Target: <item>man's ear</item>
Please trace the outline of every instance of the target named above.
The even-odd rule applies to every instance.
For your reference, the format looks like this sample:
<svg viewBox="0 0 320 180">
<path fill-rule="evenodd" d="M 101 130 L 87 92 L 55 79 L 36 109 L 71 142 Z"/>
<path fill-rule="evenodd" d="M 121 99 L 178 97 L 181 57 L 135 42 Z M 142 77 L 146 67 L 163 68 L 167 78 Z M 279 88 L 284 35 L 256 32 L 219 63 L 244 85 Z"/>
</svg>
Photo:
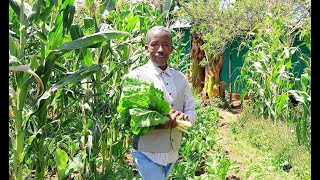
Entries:
<svg viewBox="0 0 320 180">
<path fill-rule="evenodd" d="M 147 52 L 148 48 L 148 45 L 145 45 L 145 49 Z"/>
</svg>

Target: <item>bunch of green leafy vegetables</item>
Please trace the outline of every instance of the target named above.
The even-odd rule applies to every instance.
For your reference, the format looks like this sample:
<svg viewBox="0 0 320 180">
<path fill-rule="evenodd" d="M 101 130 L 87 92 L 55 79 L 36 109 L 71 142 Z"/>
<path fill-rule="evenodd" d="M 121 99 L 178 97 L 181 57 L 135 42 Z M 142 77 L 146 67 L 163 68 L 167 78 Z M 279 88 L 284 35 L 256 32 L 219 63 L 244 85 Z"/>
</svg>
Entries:
<svg viewBox="0 0 320 180">
<path fill-rule="evenodd" d="M 154 129 L 156 125 L 166 123 L 170 119 L 165 115 L 168 115 L 170 111 L 171 107 L 163 98 L 164 94 L 162 90 L 155 88 L 153 83 L 150 84 L 139 80 L 138 79 L 126 77 L 123 81 L 123 93 L 120 100 L 117 110 L 119 114 L 118 121 L 119 125 L 122 125 L 125 131 L 128 133 L 141 136 L 145 135 Z"/>
</svg>

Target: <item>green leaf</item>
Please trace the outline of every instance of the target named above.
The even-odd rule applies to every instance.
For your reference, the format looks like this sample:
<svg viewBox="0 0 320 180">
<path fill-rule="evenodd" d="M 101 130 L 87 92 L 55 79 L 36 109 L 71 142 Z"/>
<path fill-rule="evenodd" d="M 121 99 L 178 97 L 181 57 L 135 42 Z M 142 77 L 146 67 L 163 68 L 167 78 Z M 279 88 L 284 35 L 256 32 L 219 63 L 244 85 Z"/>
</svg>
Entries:
<svg viewBox="0 0 320 180">
<path fill-rule="evenodd" d="M 116 8 L 116 0 L 105 0 L 101 5 L 99 9 L 100 9 L 100 13 L 103 14 L 108 14 L 108 13 Z"/>
<path fill-rule="evenodd" d="M 15 13 L 18 19 L 20 20 L 20 5 L 19 7 L 20 2 L 19 5 L 16 0 L 9 0 L 9 4 Z M 26 19 L 26 15 L 24 15 L 24 19 Z"/>
<path fill-rule="evenodd" d="M 68 5 L 73 5 L 75 1 L 76 0 L 63 0 L 63 3 L 61 9 L 66 9 Z"/>
<path fill-rule="evenodd" d="M 59 176 L 59 179 L 63 180 L 66 179 L 67 176 L 66 171 L 68 159 L 68 156 L 66 152 L 65 151 L 58 148 L 57 150 L 56 148 L 55 155 L 55 161 L 57 168 Z"/>
<path fill-rule="evenodd" d="M 287 102 L 288 98 L 288 94 L 283 94 L 285 95 L 281 95 L 279 102 L 276 102 L 277 113 L 281 114 L 279 113 L 281 113 L 283 108 L 284 108 L 285 102 Z"/>
<path fill-rule="evenodd" d="M 39 5 L 39 1 L 36 1 L 35 5 L 34 3 L 33 5 L 31 13 L 29 14 L 28 15 L 27 19 L 25 19 L 24 24 L 23 22 L 24 28 L 25 28 L 29 26 L 31 24 L 32 24 L 33 21 L 39 17 L 40 13 L 41 5 Z"/>
<path fill-rule="evenodd" d="M 12 22 L 13 18 L 14 11 L 13 10 L 11 6 L 9 6 L 9 22 Z"/>
<path fill-rule="evenodd" d="M 83 170 L 84 162 L 83 164 L 81 154 L 77 154 L 75 158 L 72 159 L 68 165 L 66 172 L 66 174 L 68 174 L 72 173 L 76 171 L 80 172 L 81 170 L 82 168 Z"/>
<path fill-rule="evenodd" d="M 44 99 L 46 99 L 52 95 L 55 91 L 59 89 L 63 86 L 69 84 L 76 83 L 84 79 L 85 78 L 90 76 L 95 73 L 102 68 L 101 67 L 100 65 L 95 65 L 90 67 L 85 67 L 81 68 L 76 72 L 63 78 L 55 84 L 41 96 L 39 100 Z"/>
<path fill-rule="evenodd" d="M 93 18 L 89 17 L 83 19 L 84 23 L 85 33 L 86 35 L 90 35 L 94 33 L 95 33 L 95 20 Z"/>
<path fill-rule="evenodd" d="M 81 49 L 80 55 L 82 56 L 81 60 L 81 64 L 85 65 L 90 66 L 92 65 L 92 61 L 93 57 L 92 59 L 92 53 L 91 55 L 90 49 L 86 48 L 82 48 L 84 49 Z"/>
<path fill-rule="evenodd" d="M 75 40 L 80 38 L 84 36 L 84 35 L 78 24 L 75 24 L 71 25 L 70 29 L 70 33 L 72 40 Z"/>
<path fill-rule="evenodd" d="M 19 163 L 22 163 L 24 159 L 26 152 L 22 152 L 19 156 Z"/>
<path fill-rule="evenodd" d="M 68 4 L 66 8 L 63 13 L 63 33 L 64 35 L 67 34 L 73 21 L 74 16 L 75 12 L 75 6 L 71 5 Z"/>
<path fill-rule="evenodd" d="M 97 43 L 119 38 L 131 35 L 129 33 L 120 31 L 111 30 L 109 31 L 99 32 L 94 34 L 77 39 L 70 42 L 67 42 L 63 44 L 59 50 L 70 50 L 83 48 Z"/>
<path fill-rule="evenodd" d="M 126 26 L 126 28 L 125 28 L 128 32 L 132 32 L 133 30 L 136 26 L 140 19 L 139 16 L 135 15 L 137 16 L 135 16 L 132 18 L 130 20 Z"/>
<path fill-rule="evenodd" d="M 153 83 L 150 84 L 133 78 L 125 78 L 123 82 L 123 94 L 118 105 L 117 110 L 120 116 L 117 121 L 124 124 L 125 128 L 130 126 L 130 129 L 133 134 L 140 135 L 144 135 L 154 129 L 154 125 L 163 124 L 169 120 L 166 115 L 170 112 L 170 105 L 164 100 L 163 96 L 164 94 L 162 90 L 155 88 Z"/>
<path fill-rule="evenodd" d="M 89 67 L 87 66 L 82 67 L 77 71 L 68 76 L 64 77 L 54 85 L 54 86 L 70 84 L 70 83 L 74 83 L 78 82 L 87 77 L 95 73 L 102 68 L 101 67 L 100 65 L 94 65 Z"/>
<path fill-rule="evenodd" d="M 48 44 L 48 48 L 51 49 L 56 49 L 61 46 L 62 42 L 63 24 L 62 26 L 63 20 L 63 11 L 60 11 L 55 20 L 54 28 L 50 31 L 49 35 Z"/>
<path fill-rule="evenodd" d="M 31 145 L 32 141 L 33 141 L 37 134 L 34 134 L 28 138 L 28 145 Z"/>
<path fill-rule="evenodd" d="M 129 110 L 129 112 L 131 116 L 131 123 L 138 127 L 147 127 L 165 123 L 165 122 L 169 121 L 168 117 L 161 114 L 155 111 L 152 111 L 140 108 L 133 108 Z"/>
<path fill-rule="evenodd" d="M 54 65 L 54 69 L 57 70 L 62 73 L 66 73 L 67 72 L 67 68 L 62 64 L 59 62 L 55 62 Z"/>
<path fill-rule="evenodd" d="M 46 22 L 47 18 L 52 14 L 52 7 L 54 6 L 53 2 L 51 5 L 50 3 L 50 6 L 46 8 L 45 9 L 40 15 L 39 20 L 43 22 Z"/>
<path fill-rule="evenodd" d="M 12 56 L 17 56 L 18 54 L 18 48 L 16 46 L 15 40 L 10 34 L 9 37 L 9 51 Z"/>
<path fill-rule="evenodd" d="M 37 33 L 37 35 L 43 43 L 46 43 L 47 42 L 47 38 L 46 35 L 44 35 L 41 31 L 37 31 L 36 35 Z"/>
<path fill-rule="evenodd" d="M 9 66 L 9 71 L 14 71 L 12 72 L 21 71 L 26 72 L 34 76 L 35 77 L 38 84 L 38 93 L 40 96 L 43 92 L 44 88 L 41 78 L 33 71 L 32 71 L 30 67 L 26 65 L 21 65 L 19 66 Z"/>
<path fill-rule="evenodd" d="M 302 90 L 305 91 L 308 89 L 308 85 L 310 81 L 310 76 L 307 74 L 302 74 L 301 76 L 301 80 Z"/>
</svg>

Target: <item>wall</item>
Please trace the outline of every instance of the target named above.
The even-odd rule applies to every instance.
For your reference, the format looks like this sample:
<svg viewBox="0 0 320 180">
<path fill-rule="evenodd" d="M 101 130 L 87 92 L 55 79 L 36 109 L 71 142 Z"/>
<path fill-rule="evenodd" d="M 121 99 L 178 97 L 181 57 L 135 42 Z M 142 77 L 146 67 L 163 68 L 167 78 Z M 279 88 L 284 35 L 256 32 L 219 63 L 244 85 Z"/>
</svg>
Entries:
<svg viewBox="0 0 320 180">
<path fill-rule="evenodd" d="M 232 92 L 235 93 L 241 93 L 241 92 L 244 87 L 241 87 L 236 84 L 235 83 L 236 78 L 240 75 L 240 68 L 241 68 L 243 64 L 243 60 L 242 59 L 244 54 L 249 50 L 247 49 L 242 49 L 238 56 L 238 51 L 239 43 L 238 41 L 234 41 L 232 45 L 232 72 L 233 70 L 232 77 Z M 229 91 L 229 65 L 230 45 L 225 51 L 223 55 L 224 60 L 223 64 L 222 75 L 221 80 L 226 82 L 226 85 L 225 90 Z M 185 54 L 189 54 L 190 50 L 190 29 L 188 28 L 180 28 L 180 31 L 185 34 L 183 41 L 184 42 L 188 42 L 188 43 L 185 49 Z M 298 63 L 299 65 L 295 67 L 293 73 L 294 71 L 295 77 L 299 78 L 303 72 L 304 67 L 306 66 L 302 63 Z M 301 48 L 302 52 L 306 54 L 311 54 L 307 47 L 304 44 Z M 297 63 L 298 59 L 298 55 L 294 55 L 292 58 L 293 63 Z M 296 40 L 293 45 L 293 46 L 297 46 L 302 43 L 298 40 Z M 182 65 L 178 67 L 181 71 L 183 65 Z M 180 56 L 180 61 L 183 57 L 184 56 Z M 189 59 L 190 61 L 190 56 Z"/>
</svg>

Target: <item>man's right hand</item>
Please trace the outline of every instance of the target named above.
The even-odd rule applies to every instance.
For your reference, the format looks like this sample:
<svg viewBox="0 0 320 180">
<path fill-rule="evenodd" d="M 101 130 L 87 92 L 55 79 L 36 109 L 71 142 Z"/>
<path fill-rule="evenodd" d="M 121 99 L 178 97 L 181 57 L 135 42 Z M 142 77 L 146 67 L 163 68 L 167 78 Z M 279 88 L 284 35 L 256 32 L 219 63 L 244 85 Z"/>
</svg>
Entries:
<svg viewBox="0 0 320 180">
<path fill-rule="evenodd" d="M 181 112 L 182 111 L 177 111 L 173 109 L 171 109 L 171 110 L 167 116 L 170 120 L 167 123 L 158 125 L 157 124 L 156 129 L 162 129 L 175 128 L 177 125 L 176 119 L 183 120 L 188 120 L 188 116 Z"/>
</svg>

